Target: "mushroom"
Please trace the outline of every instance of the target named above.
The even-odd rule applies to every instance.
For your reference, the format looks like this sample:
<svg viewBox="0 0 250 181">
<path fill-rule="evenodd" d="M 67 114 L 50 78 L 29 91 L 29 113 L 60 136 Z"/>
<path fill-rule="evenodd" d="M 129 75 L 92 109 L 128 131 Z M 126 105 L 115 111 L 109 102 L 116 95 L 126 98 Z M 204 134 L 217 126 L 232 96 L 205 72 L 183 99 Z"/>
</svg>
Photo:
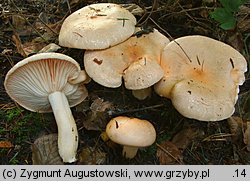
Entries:
<svg viewBox="0 0 250 181">
<path fill-rule="evenodd" d="M 66 47 L 82 49 L 104 49 L 115 45 L 124 41 L 130 37 L 135 31 L 136 19 L 133 14 L 121 6 L 117 4 L 109 3 L 99 3 L 86 6 L 76 11 L 67 17 L 63 23 L 59 35 L 59 44 Z"/>
<path fill-rule="evenodd" d="M 150 122 L 146 120 L 142 120 L 137 118 L 131 118 L 123 116 L 119 116 L 110 120 L 106 127 L 106 132 L 108 136 L 112 141 L 117 143 L 123 145 L 123 153 L 122 151 L 123 156 L 130 159 L 134 158 L 137 152 L 139 147 L 145 147 L 149 146 L 155 142 L 156 136 L 156 132 L 153 125 Z"/>
<path fill-rule="evenodd" d="M 119 44 L 110 48 L 103 50 L 87 50 L 84 55 L 84 63 L 86 71 L 91 78 L 96 82 L 102 85 L 107 87 L 114 88 L 119 87 L 122 83 L 122 76 L 124 79 L 125 87 L 133 91 L 137 91 L 148 92 L 150 95 L 150 91 L 143 90 L 148 88 L 157 82 L 162 78 L 164 74 L 163 70 L 160 66 L 160 61 L 161 53 L 163 49 L 169 42 L 168 38 L 161 34 L 158 30 L 154 29 L 147 34 L 142 34 L 141 36 L 137 36 L 142 30 L 138 28 L 134 36 Z M 141 97 L 147 97 L 147 95 Z"/>
<path fill-rule="evenodd" d="M 59 153 L 63 160 L 63 162 L 72 162 L 76 161 L 76 155 L 78 144 L 78 133 L 75 121 L 69 108 L 82 102 L 87 97 L 88 93 L 84 85 L 79 82 L 84 81 L 84 76 L 87 76 L 81 70 L 79 65 L 75 60 L 68 56 L 58 53 L 40 53 L 27 58 L 19 62 L 13 67 L 9 71 L 6 76 L 4 84 L 6 91 L 11 98 L 23 107 L 31 111 L 43 113 L 44 112 L 49 112 L 53 111 L 58 128 L 58 143 Z"/>
<path fill-rule="evenodd" d="M 244 74 L 247 70 L 247 63 L 244 57 L 240 53 L 230 46 L 222 42 L 203 36 L 195 35 L 193 36 L 187 36 L 179 38 L 169 43 L 165 48 L 162 54 L 161 65 L 165 72 L 164 76 L 154 87 L 155 91 L 161 96 L 170 98 L 174 106 L 180 113 L 186 117 L 204 121 L 214 121 L 226 119 L 232 115 L 235 109 L 234 106 L 238 98 L 239 89 L 239 85 L 242 85 L 245 79 Z"/>
</svg>

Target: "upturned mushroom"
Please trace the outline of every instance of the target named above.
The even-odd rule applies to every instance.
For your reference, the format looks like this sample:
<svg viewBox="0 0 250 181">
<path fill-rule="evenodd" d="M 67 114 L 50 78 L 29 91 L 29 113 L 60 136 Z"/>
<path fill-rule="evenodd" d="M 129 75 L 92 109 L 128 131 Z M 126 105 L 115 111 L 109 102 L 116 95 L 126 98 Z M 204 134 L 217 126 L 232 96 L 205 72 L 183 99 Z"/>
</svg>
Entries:
<svg viewBox="0 0 250 181">
<path fill-rule="evenodd" d="M 82 72 L 79 65 L 75 60 L 68 56 L 57 53 L 40 53 L 27 58 L 19 62 L 13 67 L 9 71 L 6 76 L 4 84 L 6 91 L 10 97 L 20 105 L 28 110 L 41 113 L 53 111 L 58 128 L 58 143 L 59 153 L 63 160 L 63 162 L 72 162 L 76 161 L 76 155 L 78 144 L 78 133 L 75 121 L 69 108 L 82 102 L 87 97 L 88 93 L 84 85 L 82 82 L 87 78 L 83 71 Z"/>
<path fill-rule="evenodd" d="M 66 47 L 82 49 L 104 49 L 113 46 L 122 42 L 129 38 L 135 31 L 136 19 L 133 14 L 121 6 L 117 4 L 109 3 L 99 3 L 86 6 L 76 11 L 67 17 L 63 23 L 59 35 L 59 44 Z"/>
<path fill-rule="evenodd" d="M 131 118 L 124 116 L 119 116 L 110 120 L 106 127 L 106 132 L 108 136 L 112 141 L 121 145 L 123 145 L 123 149 L 122 153 L 125 158 L 131 159 L 135 157 L 137 153 L 138 149 L 138 148 L 145 147 L 152 145 L 155 141 L 156 137 L 156 132 L 153 125 L 148 121 L 147 120 L 143 120 L 136 118 Z"/>
<path fill-rule="evenodd" d="M 244 74 L 247 70 L 247 63 L 243 55 L 230 46 L 222 42 L 204 36 L 194 35 L 179 38 L 169 43 L 164 49 L 161 60 L 161 66 L 164 70 L 164 76 L 154 87 L 155 91 L 161 96 L 170 98 L 174 106 L 183 116 L 203 121 L 216 121 L 225 119 L 229 117 L 233 114 L 235 109 L 234 106 L 238 98 L 239 89 L 239 85 L 242 85 L 245 79 Z"/>
<path fill-rule="evenodd" d="M 138 35 L 142 30 L 138 28 L 134 36 L 119 44 L 110 48 L 103 50 L 87 50 L 84 55 L 84 63 L 86 71 L 91 78 L 96 82 L 106 87 L 114 88 L 119 87 L 122 83 L 122 78 L 124 79 L 125 87 L 128 89 L 140 92 L 135 94 L 137 98 L 142 99 L 148 96 L 147 94 L 150 94 L 150 91 L 143 90 L 146 89 L 153 85 L 157 82 L 162 78 L 164 74 L 163 70 L 160 66 L 160 61 L 161 53 L 163 49 L 169 42 L 168 38 L 161 34 L 158 30 L 154 29 L 147 34 Z M 140 96 L 145 92 L 147 96 Z M 140 91 L 142 91 L 141 95 Z"/>
</svg>

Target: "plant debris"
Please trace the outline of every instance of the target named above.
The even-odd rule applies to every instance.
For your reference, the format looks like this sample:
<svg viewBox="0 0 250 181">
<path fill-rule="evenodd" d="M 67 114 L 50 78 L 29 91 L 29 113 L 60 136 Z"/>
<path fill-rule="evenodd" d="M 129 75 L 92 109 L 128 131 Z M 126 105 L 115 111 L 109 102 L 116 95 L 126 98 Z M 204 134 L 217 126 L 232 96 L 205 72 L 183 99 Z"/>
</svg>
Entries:
<svg viewBox="0 0 250 181">
<path fill-rule="evenodd" d="M 57 140 L 57 134 L 48 134 L 50 135 L 45 135 L 40 137 L 35 140 L 34 144 L 32 144 L 32 157 L 33 165 L 62 165 L 63 163 L 61 157 L 59 156 Z"/>
</svg>

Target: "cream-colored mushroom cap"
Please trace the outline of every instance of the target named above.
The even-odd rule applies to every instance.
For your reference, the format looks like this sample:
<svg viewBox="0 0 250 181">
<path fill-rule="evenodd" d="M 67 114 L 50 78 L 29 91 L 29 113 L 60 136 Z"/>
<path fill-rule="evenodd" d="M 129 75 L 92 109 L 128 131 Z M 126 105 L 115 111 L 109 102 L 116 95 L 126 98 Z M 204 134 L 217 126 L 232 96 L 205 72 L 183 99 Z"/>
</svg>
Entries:
<svg viewBox="0 0 250 181">
<path fill-rule="evenodd" d="M 115 45 L 124 41 L 130 37 L 135 31 L 136 19 L 134 15 L 124 8 L 119 5 L 110 3 L 100 3 L 96 4 L 92 4 L 84 7 L 76 11 L 67 17 L 63 23 L 59 35 L 59 44 L 66 47 L 82 49 L 104 49 Z"/>
<path fill-rule="evenodd" d="M 40 53 L 27 58 L 17 63 L 7 74 L 5 80 L 5 87 L 6 91 L 11 98 L 19 104 L 25 108 L 31 111 L 40 112 L 51 112 L 52 110 L 48 99 L 48 95 L 53 92 L 58 91 L 63 92 L 66 96 L 71 107 L 76 105 L 82 102 L 86 97 L 88 93 L 84 85 L 78 84 L 71 84 L 70 82 L 76 80 L 81 73 L 81 70 L 79 65 L 75 60 L 70 57 L 63 54 L 57 53 Z"/>
<path fill-rule="evenodd" d="M 139 147 L 145 147 L 150 145 L 153 144 L 156 138 L 156 133 L 154 127 L 149 121 L 136 118 L 131 118 L 123 116 L 119 116 L 110 120 L 106 127 L 106 132 L 109 138 L 113 141 L 119 144 L 128 146 Z"/>
<path fill-rule="evenodd" d="M 171 99 L 174 106 L 180 113 L 186 117 L 204 121 L 214 121 L 226 119 L 232 115 L 235 109 L 234 106 L 238 98 L 239 87 L 245 80 L 244 74 L 247 70 L 247 63 L 244 57 L 240 53 L 230 46 L 222 42 L 203 36 L 194 35 L 179 38 L 169 43 L 165 48 L 162 54 L 161 65 L 165 73 L 164 77 L 154 87 L 156 92 L 160 95 Z"/>
<path fill-rule="evenodd" d="M 104 86 L 113 88 L 118 87 L 122 84 L 122 77 L 124 78 L 125 86 L 128 89 L 135 90 L 147 88 L 151 86 L 157 82 L 161 79 L 164 73 L 160 66 L 160 62 L 161 52 L 163 49 L 169 42 L 168 38 L 167 38 L 154 28 L 154 31 L 148 34 L 143 34 L 142 36 L 138 36 L 134 35 L 124 42 L 110 48 L 103 50 L 90 50 L 85 52 L 84 57 L 84 63 L 86 71 L 91 78 L 96 82 Z M 142 30 L 137 29 L 137 33 Z"/>
</svg>

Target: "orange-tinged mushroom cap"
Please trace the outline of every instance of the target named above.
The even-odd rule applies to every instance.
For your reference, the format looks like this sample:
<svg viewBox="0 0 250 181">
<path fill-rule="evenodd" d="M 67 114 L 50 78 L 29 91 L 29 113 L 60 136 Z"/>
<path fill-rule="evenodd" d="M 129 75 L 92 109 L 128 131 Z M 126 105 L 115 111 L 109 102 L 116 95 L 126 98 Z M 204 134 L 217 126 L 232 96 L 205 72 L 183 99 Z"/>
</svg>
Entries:
<svg viewBox="0 0 250 181">
<path fill-rule="evenodd" d="M 234 106 L 238 97 L 239 87 L 245 80 L 244 74 L 247 70 L 247 63 L 244 57 L 240 53 L 230 46 L 224 43 L 207 37 L 195 35 L 196 36 L 188 36 L 179 38 L 169 43 L 165 48 L 162 54 L 161 65 L 165 73 L 164 77 L 154 87 L 156 92 L 160 95 L 171 99 L 174 106 L 180 113 L 189 118 L 206 121 L 213 121 L 225 119 L 231 116 L 234 112 Z"/>
<path fill-rule="evenodd" d="M 168 38 L 167 38 L 155 29 L 152 33 L 144 34 L 141 37 L 133 36 L 124 42 L 110 48 L 103 50 L 90 51 L 86 51 L 84 57 L 84 63 L 86 71 L 91 78 L 98 83 L 104 86 L 113 88 L 118 87 L 122 84 L 122 76 L 124 79 L 125 87 L 132 90 L 143 89 L 151 86 L 157 82 L 161 79 L 163 75 L 163 71 L 159 64 L 162 50 L 169 42 Z"/>
</svg>

